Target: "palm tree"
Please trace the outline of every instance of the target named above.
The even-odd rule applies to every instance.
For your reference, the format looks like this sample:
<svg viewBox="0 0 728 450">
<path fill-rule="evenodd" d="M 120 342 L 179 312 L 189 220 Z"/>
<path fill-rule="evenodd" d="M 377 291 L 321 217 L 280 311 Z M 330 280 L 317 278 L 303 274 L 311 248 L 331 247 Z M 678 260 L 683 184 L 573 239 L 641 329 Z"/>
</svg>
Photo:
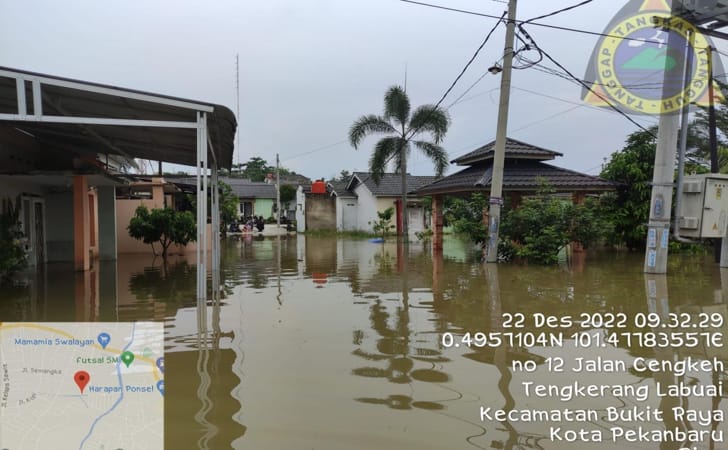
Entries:
<svg viewBox="0 0 728 450">
<path fill-rule="evenodd" d="M 442 176 L 448 164 L 447 152 L 440 145 L 449 127 L 450 119 L 446 111 L 435 105 L 422 105 L 411 113 L 410 101 L 404 89 L 396 85 L 389 88 L 385 95 L 384 116 L 368 115 L 360 117 L 350 128 L 349 139 L 352 146 L 357 149 L 362 140 L 369 134 L 377 133 L 386 134 L 375 145 L 369 163 L 370 172 L 375 183 L 379 183 L 386 170 L 387 165 L 393 160 L 396 173 L 400 173 L 402 178 L 401 191 L 403 236 L 406 243 L 408 236 L 407 193 L 407 161 L 413 145 L 425 154 L 433 162 L 437 177 Z M 423 132 L 431 135 L 432 141 L 414 139 Z"/>
</svg>

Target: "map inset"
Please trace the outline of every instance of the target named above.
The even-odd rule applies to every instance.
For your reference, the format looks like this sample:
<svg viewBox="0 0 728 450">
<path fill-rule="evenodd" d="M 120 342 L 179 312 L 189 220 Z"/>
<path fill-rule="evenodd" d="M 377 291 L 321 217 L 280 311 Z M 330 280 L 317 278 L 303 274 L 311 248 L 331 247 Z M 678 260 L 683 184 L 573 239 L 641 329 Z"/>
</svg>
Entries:
<svg viewBox="0 0 728 450">
<path fill-rule="evenodd" d="M 160 450 L 164 448 L 164 324 L 153 322 L 119 323 L 0 323 L 0 450 L 118 450 Z"/>
</svg>

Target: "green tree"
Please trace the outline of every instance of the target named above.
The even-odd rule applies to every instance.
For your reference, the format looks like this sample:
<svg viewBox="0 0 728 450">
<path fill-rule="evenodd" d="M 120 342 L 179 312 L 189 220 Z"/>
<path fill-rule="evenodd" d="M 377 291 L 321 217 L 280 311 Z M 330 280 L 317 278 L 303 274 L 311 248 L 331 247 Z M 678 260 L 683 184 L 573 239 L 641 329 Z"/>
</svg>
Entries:
<svg viewBox="0 0 728 450">
<path fill-rule="evenodd" d="M 334 177 L 329 180 L 331 182 L 348 182 L 351 177 L 351 173 L 347 170 L 341 170 L 340 174 L 338 176 Z"/>
<path fill-rule="evenodd" d="M 297 190 L 295 186 L 286 184 L 287 185 L 281 185 L 280 190 L 280 197 L 281 203 L 285 205 L 296 198 L 296 192 Z"/>
<path fill-rule="evenodd" d="M 196 224 L 194 215 L 188 211 L 182 212 L 167 208 L 155 208 L 150 211 L 145 205 L 139 205 L 127 228 L 129 235 L 134 238 L 142 241 L 146 244 L 150 244 L 155 255 L 157 255 L 153 244 L 158 243 L 162 246 L 161 256 L 166 260 L 168 247 L 172 244 L 185 245 L 190 242 L 196 240 Z"/>
<path fill-rule="evenodd" d="M 606 194 L 603 198 L 603 211 L 607 220 L 613 225 L 612 235 L 607 237 L 611 245 L 624 245 L 631 250 L 637 250 L 644 247 L 647 233 L 646 225 L 649 219 L 649 215 L 654 165 L 656 149 L 656 137 L 649 132 L 640 131 L 632 134 L 628 137 L 626 145 L 621 151 L 613 153 L 601 172 L 601 177 L 618 183 L 615 193 Z"/>
<path fill-rule="evenodd" d="M 688 146 L 691 150 L 690 157 L 705 167 L 710 168 L 710 162 L 709 116 L 707 107 L 701 107 L 698 111 L 695 119 L 690 125 L 688 137 Z M 718 83 L 724 94 L 723 99 L 715 104 L 718 152 L 718 160 L 719 168 L 721 173 L 728 173 L 728 94 L 728 85 L 719 81 Z M 721 98 L 716 94 L 716 99 Z"/>
<path fill-rule="evenodd" d="M 7 282 L 13 274 L 23 269 L 27 266 L 27 256 L 22 244 L 21 240 L 24 236 L 21 230 L 20 215 L 21 198 L 18 196 L 15 203 L 9 198 L 3 199 L 0 214 L 0 284 Z"/>
<path fill-rule="evenodd" d="M 474 193 L 469 199 L 461 198 L 453 198 L 446 202 L 446 206 L 443 217 L 448 224 L 452 226 L 455 233 L 461 234 L 468 237 L 472 241 L 477 244 L 481 244 L 485 242 L 486 236 L 486 228 L 483 222 L 483 210 L 488 204 L 486 197 L 480 193 Z"/>
<path fill-rule="evenodd" d="M 271 168 L 267 161 L 262 158 L 258 157 L 251 157 L 248 161 L 241 173 L 243 178 L 247 178 L 255 182 L 261 182 L 265 180 L 267 174 L 271 172 Z"/>
<path fill-rule="evenodd" d="M 600 219 L 598 202 L 590 200 L 580 205 L 575 205 L 570 201 L 555 197 L 553 189 L 548 184 L 542 184 L 537 196 L 524 199 L 519 208 L 507 210 L 502 223 L 502 238 L 505 244 L 499 247 L 504 257 L 515 256 L 527 259 L 529 263 L 544 264 L 555 264 L 558 260 L 558 255 L 562 248 L 571 242 L 580 243 L 585 249 L 602 239 L 604 227 Z"/>
<path fill-rule="evenodd" d="M 256 156 L 250 158 L 247 163 L 233 165 L 232 176 L 239 178 L 246 178 L 256 182 L 264 182 L 268 174 L 276 174 L 276 169 L 275 165 L 271 165 L 263 158 Z M 294 172 L 286 168 L 280 167 L 279 170 L 280 175 L 294 175 Z"/>
<path fill-rule="evenodd" d="M 220 180 L 219 182 L 220 196 L 219 196 L 221 220 L 221 226 L 224 232 L 229 224 L 237 221 L 239 214 L 239 209 L 240 201 L 233 191 L 230 185 Z"/>
<path fill-rule="evenodd" d="M 376 143 L 369 162 L 369 167 L 373 179 L 377 184 L 385 172 L 389 162 L 393 160 L 395 171 L 401 174 L 401 195 L 403 219 L 403 234 L 406 241 L 408 235 L 407 212 L 407 161 L 413 145 L 425 154 L 434 163 L 437 177 L 442 176 L 448 164 L 447 152 L 440 145 L 450 125 L 450 119 L 446 111 L 434 105 L 423 105 L 411 112 L 410 101 L 405 91 L 399 86 L 391 86 L 384 96 L 384 116 L 366 115 L 356 120 L 349 130 L 349 141 L 356 150 L 364 138 L 370 134 L 386 134 Z M 433 140 L 414 140 L 422 133 L 428 133 Z"/>
<path fill-rule="evenodd" d="M 372 223 L 374 233 L 381 236 L 383 239 L 388 236 L 392 228 L 396 227 L 391 224 L 392 217 L 394 213 L 394 207 L 390 207 L 385 210 L 377 212 L 378 220 Z"/>
</svg>

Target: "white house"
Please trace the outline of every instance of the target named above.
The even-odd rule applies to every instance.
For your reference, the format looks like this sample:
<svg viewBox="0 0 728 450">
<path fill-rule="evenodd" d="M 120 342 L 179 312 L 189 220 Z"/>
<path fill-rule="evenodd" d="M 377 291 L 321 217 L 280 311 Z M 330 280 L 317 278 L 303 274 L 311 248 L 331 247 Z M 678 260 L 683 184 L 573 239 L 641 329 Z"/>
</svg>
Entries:
<svg viewBox="0 0 728 450">
<path fill-rule="evenodd" d="M 383 175 L 379 183 L 375 183 L 369 172 L 354 172 L 346 186 L 345 192 L 350 193 L 356 197 L 356 202 L 351 201 L 342 194 L 340 203 L 346 203 L 347 207 L 342 207 L 342 227 L 354 220 L 351 212 L 347 218 L 347 208 L 354 207 L 356 211 L 356 229 L 363 231 L 372 231 L 373 223 L 378 220 L 377 212 L 381 212 L 391 207 L 395 208 L 395 224 L 399 233 L 401 225 L 399 202 L 401 194 L 401 175 L 388 173 Z M 408 216 L 409 230 L 411 234 L 426 230 L 426 217 L 421 200 L 413 195 L 408 198 Z M 435 176 L 419 176 L 407 175 L 407 191 L 412 192 L 436 180 Z M 347 206 L 351 203 L 355 206 Z"/>
</svg>

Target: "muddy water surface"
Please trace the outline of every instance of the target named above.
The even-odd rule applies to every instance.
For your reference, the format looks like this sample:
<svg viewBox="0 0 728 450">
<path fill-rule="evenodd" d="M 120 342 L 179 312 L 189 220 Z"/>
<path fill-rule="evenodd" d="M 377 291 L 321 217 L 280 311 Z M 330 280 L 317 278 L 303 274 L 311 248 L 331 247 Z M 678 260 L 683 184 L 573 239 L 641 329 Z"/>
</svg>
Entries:
<svg viewBox="0 0 728 450">
<path fill-rule="evenodd" d="M 724 315 L 728 276 L 706 257 L 672 256 L 669 277 L 646 278 L 642 273 L 642 255 L 594 253 L 560 266 L 547 268 L 516 265 L 485 266 L 476 261 L 470 248 L 454 239 L 447 241 L 444 255 L 434 258 L 427 246 L 416 242 L 408 246 L 298 236 L 289 239 L 231 240 L 224 241 L 219 302 L 214 294 L 204 309 L 196 307 L 194 258 L 172 257 L 166 265 L 145 256 L 122 256 L 116 263 L 102 264 L 84 276 L 69 276 L 69 266 L 49 265 L 36 276 L 25 277 L 29 285 L 0 292 L 0 321 L 164 321 L 166 338 L 166 449 L 476 449 L 567 448 L 624 449 L 728 448 L 724 442 L 643 442 L 612 441 L 610 429 L 616 426 L 626 430 L 697 429 L 728 433 L 725 424 L 654 417 L 608 421 L 607 411 L 631 411 L 682 406 L 702 411 L 725 410 L 726 399 L 692 393 L 675 398 L 657 396 L 656 384 L 712 385 L 725 379 L 726 373 L 694 372 L 678 378 L 674 373 L 634 370 L 634 360 L 727 359 L 724 348 L 660 348 L 636 342 L 602 343 L 598 340 L 616 332 L 601 326 L 589 327 L 592 343 L 578 348 L 569 337 L 580 327 L 537 328 L 533 316 L 579 317 L 583 312 L 621 314 L 631 325 L 639 314 L 699 313 L 703 311 Z M 524 382 L 560 386 L 580 384 L 647 386 L 648 398 L 640 400 L 626 394 L 573 398 L 527 395 Z M 527 319 L 522 332 L 563 332 L 564 342 L 516 342 L 511 345 L 467 345 L 466 333 L 508 333 L 503 314 L 523 314 Z M 598 418 L 580 423 L 497 421 L 481 417 L 486 408 L 527 410 L 582 409 L 596 412 Z M 577 362 L 597 359 L 624 362 L 626 370 L 610 371 L 609 363 L 595 370 L 576 372 Z M 573 442 L 566 430 L 576 431 L 588 431 Z M 620 332 L 654 331 L 629 326 Z M 565 365 L 560 372 L 553 364 L 561 361 Z M 552 429 L 562 429 L 555 442 Z"/>
</svg>

